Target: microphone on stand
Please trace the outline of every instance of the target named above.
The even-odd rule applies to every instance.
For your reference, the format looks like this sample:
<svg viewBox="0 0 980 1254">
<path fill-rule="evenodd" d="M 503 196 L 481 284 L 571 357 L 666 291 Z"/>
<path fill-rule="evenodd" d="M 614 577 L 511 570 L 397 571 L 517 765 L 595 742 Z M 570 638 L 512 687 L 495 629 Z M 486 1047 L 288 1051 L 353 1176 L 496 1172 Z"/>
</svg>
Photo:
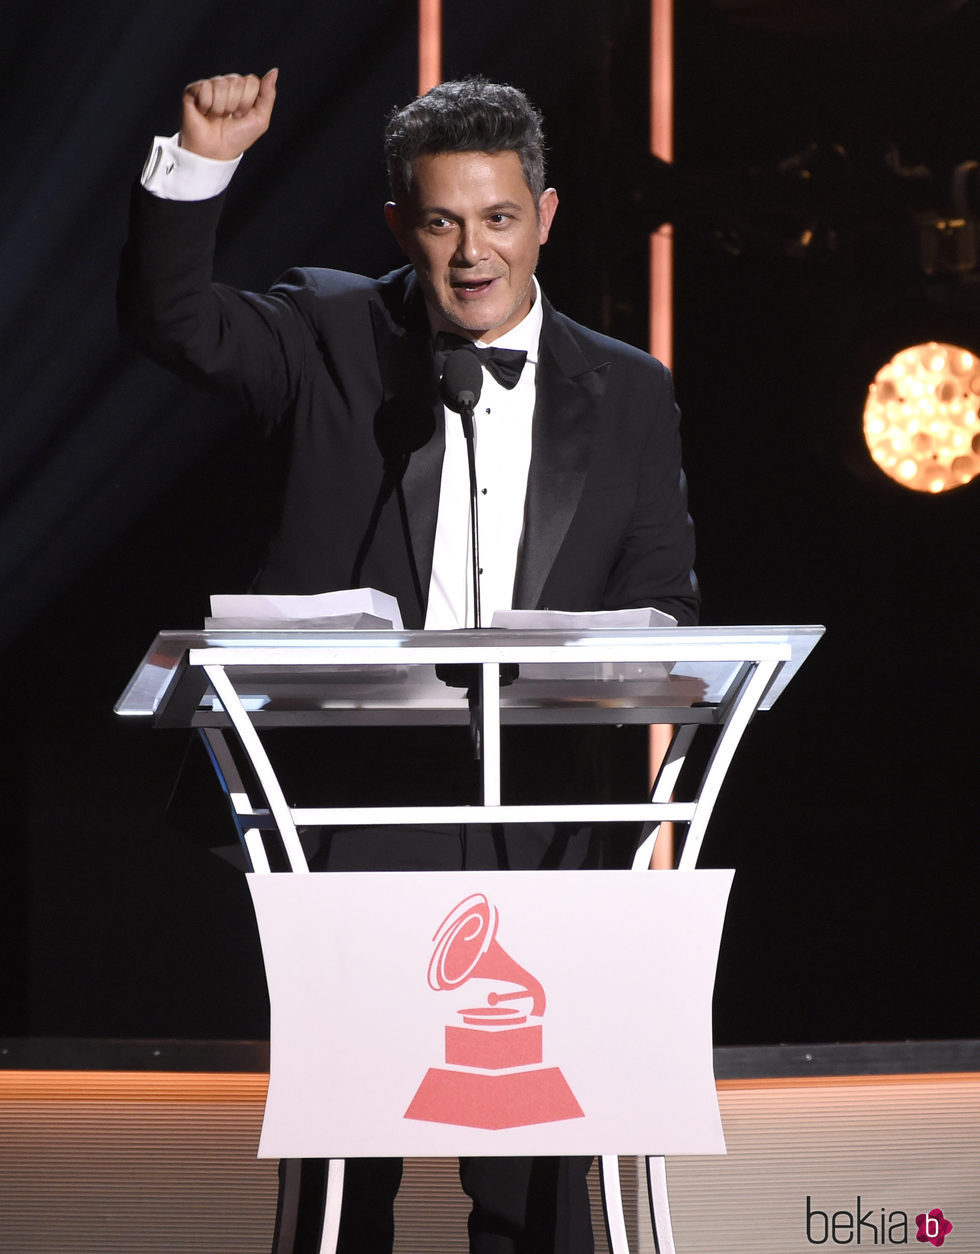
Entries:
<svg viewBox="0 0 980 1254">
<path fill-rule="evenodd" d="M 473 440 L 473 412 L 482 390 L 482 366 L 475 351 L 468 348 L 457 348 L 447 355 L 442 378 L 442 397 L 447 407 L 462 415 L 464 435 L 468 440 Z"/>
<path fill-rule="evenodd" d="M 463 431 L 466 442 L 469 474 L 472 545 L 472 573 L 474 604 L 474 626 L 481 628 L 479 541 L 478 528 L 478 497 L 476 476 L 473 413 L 482 389 L 482 367 L 475 351 L 464 347 L 452 350 L 446 359 L 441 382 L 442 398 L 446 406 L 461 416 Z"/>
</svg>

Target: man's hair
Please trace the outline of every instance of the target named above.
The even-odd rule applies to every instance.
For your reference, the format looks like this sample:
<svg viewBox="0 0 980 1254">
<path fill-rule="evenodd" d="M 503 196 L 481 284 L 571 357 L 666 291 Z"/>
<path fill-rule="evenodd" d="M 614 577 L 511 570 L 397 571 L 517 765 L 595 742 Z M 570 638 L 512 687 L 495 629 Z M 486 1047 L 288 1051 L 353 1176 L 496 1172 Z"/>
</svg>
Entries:
<svg viewBox="0 0 980 1254">
<path fill-rule="evenodd" d="M 545 146 L 542 116 L 521 90 L 511 86 L 493 83 L 481 77 L 471 77 L 460 81 L 442 83 L 404 107 L 393 111 L 385 129 L 384 146 L 391 192 L 396 201 L 404 199 L 412 190 L 413 162 L 422 155 L 454 152 L 517 153 L 524 177 L 536 204 L 545 189 Z"/>
</svg>

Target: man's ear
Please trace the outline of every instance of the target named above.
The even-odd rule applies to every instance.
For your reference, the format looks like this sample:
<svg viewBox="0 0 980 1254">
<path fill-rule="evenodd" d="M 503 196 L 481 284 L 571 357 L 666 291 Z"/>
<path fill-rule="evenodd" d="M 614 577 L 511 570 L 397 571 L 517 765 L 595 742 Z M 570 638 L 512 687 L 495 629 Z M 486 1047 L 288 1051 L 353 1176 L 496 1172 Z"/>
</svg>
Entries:
<svg viewBox="0 0 980 1254">
<path fill-rule="evenodd" d="M 385 218 L 388 226 L 400 246 L 404 252 L 405 246 L 404 242 L 405 234 L 404 222 L 396 202 L 390 201 L 385 203 L 384 210 Z"/>
<path fill-rule="evenodd" d="M 559 202 L 557 193 L 554 188 L 548 188 L 543 193 L 538 202 L 539 244 L 546 243 Z"/>
</svg>

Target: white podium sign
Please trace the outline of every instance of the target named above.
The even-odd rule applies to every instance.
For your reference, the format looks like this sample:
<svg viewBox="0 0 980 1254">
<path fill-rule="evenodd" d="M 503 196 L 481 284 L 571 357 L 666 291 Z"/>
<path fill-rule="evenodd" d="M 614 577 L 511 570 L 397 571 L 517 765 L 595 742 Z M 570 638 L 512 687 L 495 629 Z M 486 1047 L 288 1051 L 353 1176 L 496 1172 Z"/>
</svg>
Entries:
<svg viewBox="0 0 980 1254">
<path fill-rule="evenodd" d="M 725 1153 L 713 1073 L 710 1001 L 732 870 L 638 874 L 626 871 L 258 874 L 248 876 L 262 944 L 271 1004 L 271 1073 L 259 1154 L 260 1158 L 478 1155 L 668 1155 Z"/>
</svg>

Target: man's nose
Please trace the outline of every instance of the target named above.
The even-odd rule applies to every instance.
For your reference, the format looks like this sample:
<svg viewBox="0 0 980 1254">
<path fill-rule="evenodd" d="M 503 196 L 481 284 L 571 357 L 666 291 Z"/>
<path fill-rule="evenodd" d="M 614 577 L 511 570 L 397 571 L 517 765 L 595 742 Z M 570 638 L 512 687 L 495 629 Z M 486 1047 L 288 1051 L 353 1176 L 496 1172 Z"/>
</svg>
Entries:
<svg viewBox="0 0 980 1254">
<path fill-rule="evenodd" d="M 457 250 L 457 256 L 462 263 L 471 266 L 477 264 L 487 256 L 489 251 L 485 234 L 479 225 L 468 225 L 464 224 L 460 232 Z"/>
</svg>

